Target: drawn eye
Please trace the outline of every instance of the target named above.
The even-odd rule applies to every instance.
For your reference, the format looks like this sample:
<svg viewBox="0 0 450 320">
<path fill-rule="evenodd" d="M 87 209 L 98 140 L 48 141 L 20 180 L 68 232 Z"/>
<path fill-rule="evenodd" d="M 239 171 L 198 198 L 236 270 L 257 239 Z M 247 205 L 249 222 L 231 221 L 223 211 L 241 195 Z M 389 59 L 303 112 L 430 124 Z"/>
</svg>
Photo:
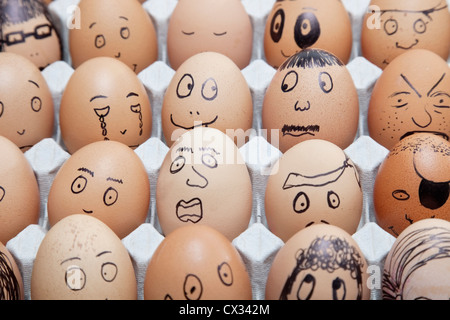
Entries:
<svg viewBox="0 0 450 320">
<path fill-rule="evenodd" d="M 296 213 L 303 213 L 308 210 L 310 203 L 310 201 L 307 195 L 303 192 L 299 192 L 294 199 L 293 204 L 293 208 Z"/>
<path fill-rule="evenodd" d="M 40 111 L 42 106 L 42 102 L 40 98 L 38 97 L 33 97 L 31 101 L 31 107 L 33 111 L 38 112 Z"/>
<path fill-rule="evenodd" d="M 217 161 L 212 155 L 208 154 L 203 154 L 202 157 L 202 163 L 206 166 L 212 169 L 217 168 L 218 164 Z"/>
<path fill-rule="evenodd" d="M 426 23 L 421 19 L 417 19 L 419 20 L 416 20 L 413 27 L 415 32 L 420 33 L 418 34 L 423 34 L 426 30 Z"/>
<path fill-rule="evenodd" d="M 309 12 L 303 12 L 297 19 L 294 29 L 294 37 L 297 44 L 300 48 L 304 49 L 311 46 L 316 43 L 319 37 L 321 32 L 319 23 L 317 17 L 313 13 Z"/>
<path fill-rule="evenodd" d="M 333 87 L 333 83 L 332 78 L 329 73 L 325 72 L 320 72 L 318 82 L 319 80 L 319 85 L 321 89 L 324 93 L 328 93 L 332 91 Z"/>
<path fill-rule="evenodd" d="M 218 87 L 216 82 L 213 78 L 209 78 L 203 83 L 201 92 L 202 96 L 205 100 L 211 101 L 215 99 L 217 97 L 218 93 Z"/>
<path fill-rule="evenodd" d="M 118 197 L 118 192 L 113 188 L 111 187 L 107 189 L 104 194 L 103 200 L 105 204 L 105 205 L 110 206 L 112 205 L 117 201 Z"/>
<path fill-rule="evenodd" d="M 82 290 L 84 287 L 86 283 L 86 275 L 84 271 L 80 267 L 76 266 L 71 266 L 66 269 L 65 276 L 65 281 L 70 290 L 77 291 Z"/>
<path fill-rule="evenodd" d="M 105 46 L 106 42 L 106 40 L 104 36 L 102 35 L 97 35 L 95 39 L 95 47 L 99 49 Z"/>
<path fill-rule="evenodd" d="M 300 300 L 310 300 L 315 288 L 316 282 L 315 278 L 312 274 L 307 274 L 303 279 L 300 284 L 297 293 L 297 299 Z"/>
<path fill-rule="evenodd" d="M 396 190 L 392 192 L 392 196 L 396 199 L 402 201 L 407 200 L 411 197 L 410 196 L 406 191 L 402 190 Z"/>
<path fill-rule="evenodd" d="M 434 107 L 442 109 L 446 109 L 450 108 L 450 95 L 446 93 L 442 92 L 437 92 L 439 93 L 433 94 L 432 99 L 433 97 L 433 103 Z M 435 112 L 440 113 L 439 111 L 435 110 Z"/>
<path fill-rule="evenodd" d="M 120 36 L 124 39 L 128 39 L 130 35 L 130 31 L 128 27 L 122 27 L 120 30 Z"/>
<path fill-rule="evenodd" d="M 396 33 L 398 29 L 398 22 L 394 19 L 390 18 L 392 19 L 388 19 L 384 24 L 384 30 L 388 36 L 392 35 Z"/>
<path fill-rule="evenodd" d="M 84 176 L 80 175 L 74 180 L 71 186 L 71 189 L 74 194 L 78 194 L 82 192 L 85 188 L 87 184 L 87 180 Z"/>
<path fill-rule="evenodd" d="M 194 87 L 194 81 L 193 77 L 189 74 L 184 74 L 177 86 L 177 96 L 180 98 L 185 98 L 191 95 L 191 93 Z"/>
<path fill-rule="evenodd" d="M 112 282 L 115 278 L 117 274 L 118 270 L 116 265 L 114 263 L 108 262 L 106 263 L 104 263 L 101 268 L 101 274 L 103 279 L 107 282 Z"/>
<path fill-rule="evenodd" d="M 289 71 L 285 76 L 282 83 L 281 90 L 284 92 L 288 92 L 293 90 L 296 86 L 298 82 L 298 76 L 297 72 L 293 71 Z"/>
<path fill-rule="evenodd" d="M 187 300 L 199 300 L 201 297 L 203 289 L 202 284 L 199 278 L 196 276 L 192 274 L 188 274 L 185 279 L 184 286 L 184 294 Z"/>
<path fill-rule="evenodd" d="M 233 283 L 233 276 L 231 268 L 229 264 L 225 262 L 224 262 L 218 266 L 218 271 L 219 277 L 222 283 L 227 286 L 231 286 Z"/>
<path fill-rule="evenodd" d="M 181 171 L 184 166 L 186 161 L 185 157 L 181 156 L 178 156 L 172 163 L 170 167 L 170 173 L 174 174 L 180 171 Z"/>
<path fill-rule="evenodd" d="M 275 43 L 279 42 L 282 36 L 285 20 L 285 14 L 283 10 L 279 9 L 274 15 L 271 22 L 270 29 L 270 34 L 272 39 Z"/>
<path fill-rule="evenodd" d="M 327 198 L 328 206 L 331 208 L 335 209 L 339 207 L 340 203 L 340 199 L 338 195 L 334 192 L 329 190 Z"/>
<path fill-rule="evenodd" d="M 345 283 L 341 278 L 337 277 L 332 282 L 333 300 L 345 300 L 346 294 L 346 288 Z"/>
</svg>

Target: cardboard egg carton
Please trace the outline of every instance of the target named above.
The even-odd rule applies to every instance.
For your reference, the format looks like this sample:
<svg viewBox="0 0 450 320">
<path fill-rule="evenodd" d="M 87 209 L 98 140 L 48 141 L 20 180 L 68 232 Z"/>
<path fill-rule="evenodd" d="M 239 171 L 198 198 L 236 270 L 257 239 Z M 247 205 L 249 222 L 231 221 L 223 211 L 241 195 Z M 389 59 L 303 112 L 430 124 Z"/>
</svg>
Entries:
<svg viewBox="0 0 450 320">
<path fill-rule="evenodd" d="M 252 22 L 254 30 L 254 39 L 251 63 L 242 71 L 252 93 L 254 108 L 253 128 L 255 133 L 248 142 L 240 148 L 249 170 L 253 186 L 253 207 L 251 220 L 247 229 L 232 242 L 243 258 L 251 279 L 254 300 L 264 300 L 266 279 L 273 259 L 284 243 L 268 229 L 264 208 L 265 189 L 270 170 L 282 154 L 278 149 L 268 143 L 261 127 L 261 111 L 264 94 L 276 70 L 264 61 L 263 37 L 266 19 L 275 0 L 242 0 Z M 351 60 L 347 65 L 358 91 L 360 106 L 360 120 L 358 133 L 354 141 L 345 151 L 355 164 L 360 174 L 363 192 L 363 212 L 357 232 L 353 236 L 365 255 L 372 276 L 369 285 L 371 289 L 371 300 L 381 299 L 381 278 L 384 260 L 395 239 L 376 224 L 372 196 L 374 183 L 378 168 L 389 151 L 369 137 L 366 116 L 372 89 L 382 71 L 361 56 L 359 42 L 362 19 L 369 5 L 370 0 L 343 0 L 352 22 L 354 41 Z M 153 111 L 153 124 L 152 137 L 135 150 L 145 165 L 151 185 L 151 202 L 146 222 L 122 240 L 129 252 L 135 268 L 138 287 L 138 299 L 143 299 L 143 286 L 147 265 L 153 253 L 164 238 L 157 218 L 155 191 L 160 167 L 169 149 L 164 142 L 160 117 L 164 93 L 175 72 L 167 63 L 166 37 L 170 16 L 176 4 L 177 0 L 148 0 L 142 4 L 155 23 L 159 44 L 159 56 L 157 61 L 138 74 L 148 93 Z M 36 174 L 41 191 L 41 212 L 38 224 L 29 226 L 7 243 L 7 247 L 16 259 L 24 280 L 25 299 L 30 299 L 30 285 L 33 263 L 40 244 L 49 228 L 47 216 L 47 197 L 54 178 L 61 166 L 70 156 L 65 150 L 57 122 L 54 137 L 43 140 L 25 153 Z M 59 116 L 59 107 L 63 91 L 74 70 L 71 66 L 68 45 L 68 23 L 72 11 L 76 6 L 79 0 L 56 0 L 48 6 L 62 37 L 64 60 L 53 63 L 42 72 L 52 92 L 57 120 Z"/>
</svg>

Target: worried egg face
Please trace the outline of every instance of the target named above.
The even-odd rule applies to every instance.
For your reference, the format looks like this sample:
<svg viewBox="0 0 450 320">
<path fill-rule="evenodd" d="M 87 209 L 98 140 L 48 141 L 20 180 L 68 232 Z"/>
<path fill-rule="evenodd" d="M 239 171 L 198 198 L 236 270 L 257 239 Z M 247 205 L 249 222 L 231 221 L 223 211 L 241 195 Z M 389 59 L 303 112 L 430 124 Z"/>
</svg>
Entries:
<svg viewBox="0 0 450 320">
<path fill-rule="evenodd" d="M 69 29 L 69 46 L 73 65 L 75 69 L 89 59 L 102 56 L 111 57 L 117 59 L 125 64 L 137 74 L 154 62 L 158 56 L 158 46 L 156 32 L 149 15 L 137 0 L 82 0 L 78 5 L 80 27 Z"/>
<path fill-rule="evenodd" d="M 172 146 L 163 162 L 157 182 L 156 199 L 157 212 L 162 231 L 166 236 L 179 227 L 192 224 L 207 225 L 216 229 L 223 233 L 231 241 L 246 229 L 250 220 L 252 205 L 252 193 L 251 182 L 248 170 L 239 150 L 230 138 L 217 129 L 198 127 L 183 134 Z"/>
<path fill-rule="evenodd" d="M 336 56 L 326 51 L 317 49 L 304 49 L 285 61 L 276 72 L 264 96 L 262 112 L 262 125 L 264 129 L 278 131 L 279 135 L 270 134 L 270 142 L 284 152 L 296 144 L 305 140 L 316 138 L 330 141 L 344 149 L 352 143 L 356 135 L 359 116 L 359 104 L 357 92 L 349 71 Z"/>
<path fill-rule="evenodd" d="M 91 59 L 75 70 L 67 85 L 62 97 L 60 109 L 60 118 L 61 134 L 67 150 L 71 153 L 88 144 L 96 141 L 109 140 L 121 142 L 134 149 L 150 138 L 152 126 L 152 113 L 149 98 L 143 85 L 135 73 L 123 63 L 113 58 L 103 57 Z"/>
<path fill-rule="evenodd" d="M 52 137 L 54 126 L 54 105 L 51 93 L 47 84 L 44 78 L 36 66 L 27 59 L 18 54 L 2 52 L 0 55 L 0 78 L 9 80 L 0 82 L 0 134 L 13 142 L 24 152 L 43 139 Z"/>
<path fill-rule="evenodd" d="M 264 51 L 267 62 L 274 67 L 277 68 L 288 58 L 301 50 L 308 48 L 320 48 L 333 53 L 342 61 L 346 64 L 349 60 L 352 46 L 352 33 L 350 19 L 346 10 L 341 1 L 335 0 L 316 1 L 310 0 L 277 0 L 274 4 L 268 17 L 265 28 L 264 37 Z"/>
<path fill-rule="evenodd" d="M 445 220 L 450 220 L 450 202 L 449 198 L 450 192 L 450 143 L 438 135 L 427 133 L 416 133 L 402 140 L 396 144 L 380 167 L 374 186 L 374 198 L 375 216 L 378 224 L 384 229 L 396 237 L 407 227 L 417 221 L 427 218 L 439 218 Z"/>
<path fill-rule="evenodd" d="M 241 69 L 247 66 L 251 59 L 253 43 L 253 30 L 250 18 L 240 0 L 215 0 L 214 2 L 207 0 L 179 0 L 170 18 L 167 36 L 167 43 L 168 57 L 171 67 L 176 70 L 182 63 L 190 57 L 198 53 L 208 51 L 217 52 L 226 55 Z"/>
<path fill-rule="evenodd" d="M 363 56 L 376 65 L 383 69 L 393 61 L 398 56 L 412 49 L 426 49 L 434 52 L 446 61 L 450 52 L 450 13 L 446 1 L 442 0 L 432 0 L 428 1 L 412 0 L 372 0 L 369 7 L 369 11 L 365 16 L 363 20 L 361 38 L 361 47 Z"/>
<path fill-rule="evenodd" d="M 184 62 L 176 72 L 169 85 L 165 94 L 161 113 L 162 127 L 166 143 L 170 147 L 178 137 L 187 130 L 200 126 L 216 128 L 229 135 L 239 147 L 248 141 L 248 130 L 252 128 L 253 114 L 253 108 L 251 92 L 241 71 L 229 58 L 222 54 L 213 52 L 205 52 L 194 55 Z"/>
<path fill-rule="evenodd" d="M 83 214 L 93 216 L 104 222 L 121 238 L 125 237 L 145 221 L 148 212 L 150 197 L 150 184 L 143 163 L 134 151 L 122 143 L 111 141 L 100 141 L 85 146 L 72 155 L 63 165 L 55 177 L 50 190 L 48 200 L 48 216 L 50 225 L 54 225 L 65 216 L 73 214 Z"/>
<path fill-rule="evenodd" d="M 415 49 L 404 53 L 393 60 L 384 70 L 373 89 L 368 112 L 368 125 L 370 136 L 379 143 L 389 149 L 405 137 L 418 132 L 427 132 L 439 135 L 449 141 L 450 133 L 450 123 L 447 119 L 450 114 L 450 68 L 445 60 L 431 51 L 422 49 Z"/>
</svg>

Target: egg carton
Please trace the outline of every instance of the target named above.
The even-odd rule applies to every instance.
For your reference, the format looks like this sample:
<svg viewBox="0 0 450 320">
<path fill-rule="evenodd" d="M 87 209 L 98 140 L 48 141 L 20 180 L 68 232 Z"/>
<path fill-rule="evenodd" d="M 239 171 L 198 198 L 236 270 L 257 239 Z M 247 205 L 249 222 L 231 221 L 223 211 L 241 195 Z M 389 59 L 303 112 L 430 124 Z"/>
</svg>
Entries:
<svg viewBox="0 0 450 320">
<path fill-rule="evenodd" d="M 253 187 L 253 206 L 251 219 L 247 229 L 231 242 L 241 255 L 250 276 L 254 300 L 263 300 L 265 296 L 265 287 L 268 273 L 274 258 L 284 242 L 269 230 L 265 216 L 264 203 L 265 188 L 271 169 L 282 154 L 277 148 L 268 143 L 262 126 L 261 113 L 264 94 L 276 70 L 264 61 L 263 37 L 266 20 L 275 0 L 241 0 L 251 19 L 254 31 L 254 40 L 251 63 L 242 71 L 251 91 L 254 108 L 253 128 L 255 133 L 240 149 L 249 170 Z M 377 143 L 369 136 L 366 117 L 372 89 L 382 70 L 361 56 L 359 41 L 363 16 L 367 10 L 370 0 L 343 0 L 351 20 L 354 38 L 351 59 L 347 65 L 358 92 L 360 107 L 359 128 L 354 142 L 343 151 L 353 160 L 360 174 L 363 193 L 363 211 L 357 231 L 352 235 L 360 247 L 369 265 L 370 281 L 366 284 L 371 288 L 371 300 L 381 300 L 381 279 L 384 261 L 395 239 L 377 225 L 374 214 L 373 187 L 378 168 L 388 153 L 387 149 Z M 144 280 L 147 266 L 155 250 L 164 238 L 156 213 L 156 184 L 160 167 L 169 149 L 164 142 L 160 117 L 164 93 L 175 72 L 168 64 L 166 40 L 169 18 L 178 1 L 174 0 L 147 0 L 142 5 L 153 20 L 157 32 L 159 45 L 158 60 L 138 74 L 148 93 L 153 111 L 153 126 L 151 138 L 135 150 L 145 165 L 151 187 L 151 203 L 146 221 L 122 240 L 130 255 L 135 269 L 139 299 L 143 299 Z M 61 166 L 70 156 L 65 149 L 57 122 L 53 138 L 44 139 L 24 154 L 34 169 L 40 187 L 41 205 L 39 224 L 29 226 L 6 244 L 16 261 L 21 271 L 24 283 L 25 299 L 31 299 L 30 287 L 33 264 L 40 244 L 49 228 L 47 213 L 47 198 L 54 178 Z M 55 21 L 55 27 L 59 30 L 63 45 L 63 59 L 48 66 L 41 72 L 48 83 L 54 100 L 56 120 L 59 116 L 59 107 L 63 91 L 73 72 L 68 45 L 68 33 L 67 22 L 74 7 L 78 4 L 78 0 L 55 0 L 48 6 Z"/>
</svg>

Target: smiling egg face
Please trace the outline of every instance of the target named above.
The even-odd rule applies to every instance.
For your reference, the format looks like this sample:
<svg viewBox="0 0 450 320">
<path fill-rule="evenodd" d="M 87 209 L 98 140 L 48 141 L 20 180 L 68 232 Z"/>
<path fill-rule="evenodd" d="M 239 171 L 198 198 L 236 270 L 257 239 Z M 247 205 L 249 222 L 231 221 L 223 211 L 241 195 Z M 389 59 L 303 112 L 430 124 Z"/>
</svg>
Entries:
<svg viewBox="0 0 450 320">
<path fill-rule="evenodd" d="M 262 112 L 262 125 L 264 130 L 278 130 L 278 136 L 273 134 L 269 135 L 270 142 L 284 152 L 297 143 L 310 139 L 321 139 L 329 141 L 344 149 L 353 142 L 357 132 L 359 117 L 359 106 L 358 95 L 350 73 L 344 64 L 334 55 L 326 51 L 317 49 L 305 49 L 285 61 L 276 72 L 267 89 L 264 98 Z"/>
<path fill-rule="evenodd" d="M 431 51 L 423 49 L 415 49 L 406 52 L 394 59 L 384 70 L 374 87 L 369 105 L 368 116 L 368 127 L 370 136 L 379 143 L 390 150 L 393 146 L 403 138 L 418 132 L 427 132 L 437 134 L 448 140 L 450 136 L 450 123 L 447 119 L 450 114 L 450 68 L 445 60 Z"/>
<path fill-rule="evenodd" d="M 253 118 L 253 103 L 251 93 L 247 83 L 241 71 L 232 60 L 223 54 L 212 52 L 204 52 L 192 56 L 179 67 L 172 79 L 165 93 L 161 114 L 163 132 L 167 145 L 171 146 L 176 139 L 184 132 L 198 126 L 216 128 L 229 135 L 239 147 L 247 142 L 248 134 L 247 130 L 251 129 Z"/>
<path fill-rule="evenodd" d="M 100 141 L 85 146 L 72 155 L 63 165 L 56 175 L 51 187 L 48 198 L 48 217 L 50 225 L 54 225 L 67 215 L 76 214 L 83 214 L 96 217 L 106 224 L 121 238 L 125 237 L 145 221 L 148 212 L 150 197 L 150 185 L 143 163 L 134 151 L 122 143 L 113 141 Z"/>
<path fill-rule="evenodd" d="M 50 90 L 44 78 L 39 70 L 32 62 L 18 54 L 2 52 L 0 55 L 0 78 L 9 80 L 0 82 L 0 134 L 13 142 L 24 152 L 43 139 L 52 137 L 54 126 L 54 104 Z"/>
<path fill-rule="evenodd" d="M 69 29 L 69 47 L 73 65 L 75 69 L 88 59 L 101 56 L 114 57 L 125 64 L 136 73 L 138 73 L 157 60 L 158 54 L 158 47 L 156 31 L 149 15 L 137 0 L 83 0 L 78 4 L 80 19 L 80 27 Z"/>
<path fill-rule="evenodd" d="M 247 229 L 249 223 L 252 209 L 252 191 L 251 182 L 248 170 L 239 150 L 229 137 L 217 129 L 211 128 L 197 127 L 183 134 L 171 147 L 162 164 L 158 178 L 156 193 L 156 204 L 158 217 L 163 232 L 166 236 L 181 226 L 196 224 L 209 226 L 218 230 L 231 240 Z"/>
<path fill-rule="evenodd" d="M 252 55 L 253 41 L 253 30 L 251 21 L 241 1 L 239 0 L 217 0 L 213 1 L 205 0 L 179 0 L 170 18 L 167 36 L 167 43 L 168 57 L 171 67 L 175 70 L 188 58 L 200 52 L 211 51 L 221 53 L 229 57 L 241 70 L 249 64 Z"/>
<path fill-rule="evenodd" d="M 414 0 L 371 0 L 369 8 L 371 9 L 365 16 L 363 20 L 361 38 L 361 47 L 363 56 L 382 69 L 383 69 L 393 61 L 395 57 L 412 49 L 427 49 L 434 52 L 447 61 L 450 51 L 450 13 L 446 1 L 442 0 L 432 0 L 428 1 Z"/>
<path fill-rule="evenodd" d="M 428 218 L 437 218 L 450 221 L 450 143 L 440 136 L 429 133 L 416 133 L 403 139 L 395 145 L 380 167 L 374 183 L 374 200 L 375 216 L 378 224 L 389 233 L 396 237 L 407 227 L 417 221 Z"/>
<path fill-rule="evenodd" d="M 68 82 L 62 97 L 60 109 L 60 119 L 61 135 L 69 153 L 73 153 L 80 148 L 95 141 L 110 140 L 121 142 L 134 149 L 150 138 L 152 127 L 152 113 L 149 98 L 143 85 L 135 73 L 123 63 L 113 58 L 105 57 L 99 57 L 88 60 L 75 70 Z"/>
<path fill-rule="evenodd" d="M 264 49 L 266 60 L 273 67 L 277 68 L 288 58 L 301 50 L 308 48 L 320 48 L 331 52 L 346 64 L 349 60 L 352 46 L 352 33 L 350 19 L 346 10 L 341 1 L 335 0 L 316 1 L 312 0 L 277 0 L 274 4 L 268 17 L 265 28 L 264 37 Z"/>
</svg>

